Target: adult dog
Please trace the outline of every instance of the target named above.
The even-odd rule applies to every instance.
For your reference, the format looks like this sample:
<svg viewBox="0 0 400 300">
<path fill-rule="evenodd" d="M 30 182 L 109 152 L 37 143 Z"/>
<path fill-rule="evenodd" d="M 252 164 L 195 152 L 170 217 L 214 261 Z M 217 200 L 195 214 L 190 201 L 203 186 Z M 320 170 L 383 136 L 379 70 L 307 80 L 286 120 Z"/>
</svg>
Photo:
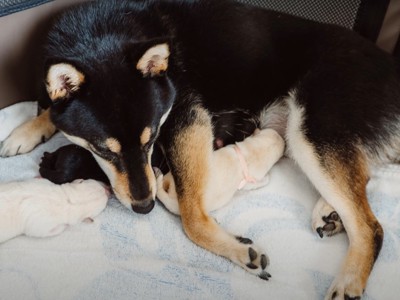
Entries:
<svg viewBox="0 0 400 300">
<path fill-rule="evenodd" d="M 361 296 L 383 241 L 383 231 L 368 204 L 366 190 L 371 164 L 397 160 L 400 150 L 400 81 L 397 66 L 391 57 L 350 31 L 224 0 L 182 1 L 114 1 L 106 0 L 82 5 L 61 15 L 50 30 L 46 47 L 46 85 L 49 97 L 53 102 L 50 108 L 37 118 L 16 129 L 2 145 L 1 154 L 7 156 L 26 152 L 59 129 L 73 142 L 89 149 L 109 178 L 117 198 L 126 206 L 140 213 L 149 213 L 154 205 L 156 181 L 150 162 L 154 141 L 160 142 L 175 180 L 183 226 L 189 238 L 199 245 L 215 253 L 226 257 L 251 272 L 265 279 L 266 257 L 249 239 L 235 237 L 223 230 L 202 208 L 208 178 L 210 158 L 212 154 L 213 129 L 210 112 L 238 108 L 245 109 L 259 117 L 261 126 L 274 128 L 285 136 L 288 155 L 294 159 L 327 202 L 335 209 L 340 216 L 349 238 L 349 249 L 340 272 L 327 293 L 327 298 L 355 299 Z"/>
</svg>

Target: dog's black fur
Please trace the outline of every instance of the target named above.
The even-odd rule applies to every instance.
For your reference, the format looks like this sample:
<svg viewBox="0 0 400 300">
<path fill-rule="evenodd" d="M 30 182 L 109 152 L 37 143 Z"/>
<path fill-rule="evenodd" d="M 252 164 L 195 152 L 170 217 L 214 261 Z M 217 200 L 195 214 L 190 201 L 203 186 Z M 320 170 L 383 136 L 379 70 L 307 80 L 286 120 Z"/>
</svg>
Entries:
<svg viewBox="0 0 400 300">
<path fill-rule="evenodd" d="M 368 206 L 365 189 L 369 177 L 368 169 L 371 162 L 397 160 L 400 152 L 400 92 L 399 67 L 393 58 L 351 31 L 332 25 L 323 24 L 224 0 L 182 1 L 123 1 L 107 0 L 82 5 L 61 15 L 50 30 L 46 50 L 47 89 L 53 101 L 50 111 L 51 121 L 73 141 L 90 150 L 112 181 L 113 188 L 121 202 L 138 212 L 147 213 L 153 208 L 154 180 L 149 159 L 155 140 L 161 145 L 176 182 L 183 225 L 188 236 L 199 245 L 231 259 L 249 271 L 265 278 L 266 256 L 246 239 L 235 239 L 219 228 L 200 206 L 206 188 L 209 159 L 212 148 L 212 113 L 239 108 L 258 117 L 261 127 L 274 126 L 285 135 L 288 153 L 299 165 L 323 196 L 339 213 L 350 239 L 349 251 L 340 275 L 330 289 L 329 297 L 360 297 L 383 240 L 382 229 Z M 13 145 L 12 136 L 6 145 Z"/>
</svg>

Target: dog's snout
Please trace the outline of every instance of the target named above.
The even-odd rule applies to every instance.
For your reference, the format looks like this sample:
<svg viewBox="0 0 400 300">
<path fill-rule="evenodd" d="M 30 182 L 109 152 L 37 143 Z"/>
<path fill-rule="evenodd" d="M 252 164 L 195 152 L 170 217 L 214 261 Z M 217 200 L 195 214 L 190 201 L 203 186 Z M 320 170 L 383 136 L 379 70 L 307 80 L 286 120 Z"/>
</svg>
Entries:
<svg viewBox="0 0 400 300">
<path fill-rule="evenodd" d="M 140 214 L 147 214 L 153 209 L 155 205 L 155 201 L 152 199 L 148 200 L 141 201 L 131 205 L 133 211 Z"/>
</svg>

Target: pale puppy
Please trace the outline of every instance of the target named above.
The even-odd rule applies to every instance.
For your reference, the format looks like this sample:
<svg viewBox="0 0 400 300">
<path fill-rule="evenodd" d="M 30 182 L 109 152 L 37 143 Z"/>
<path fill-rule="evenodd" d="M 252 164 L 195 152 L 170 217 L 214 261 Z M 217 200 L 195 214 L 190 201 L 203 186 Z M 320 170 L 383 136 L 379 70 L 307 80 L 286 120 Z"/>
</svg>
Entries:
<svg viewBox="0 0 400 300">
<path fill-rule="evenodd" d="M 267 174 L 271 168 L 282 156 L 284 152 L 285 144 L 283 139 L 275 130 L 269 129 L 257 130 L 253 135 L 234 145 L 228 145 L 213 152 L 212 162 L 210 165 L 210 173 L 205 196 L 202 204 L 206 211 L 210 211 L 215 210 L 223 206 L 230 201 L 237 190 L 242 189 L 248 190 L 258 188 L 267 184 L 269 180 Z M 163 176 L 159 170 L 157 172 L 157 197 L 165 206 L 170 211 L 175 214 L 180 214 L 178 205 L 174 179 L 170 172 Z M 248 175 L 247 179 L 253 178 L 255 182 L 246 181 L 246 167 Z M 239 153 L 235 148 L 239 147 Z M 241 157 L 245 163 L 241 162 Z"/>
<path fill-rule="evenodd" d="M 44 237 L 57 235 L 63 231 L 69 225 L 73 225 L 83 221 L 90 220 L 102 212 L 106 205 L 110 194 L 103 184 L 93 180 L 76 180 L 71 183 L 57 185 L 45 179 L 39 178 L 35 178 L 27 181 L 13 182 L 0 184 L 0 243 L 22 234 L 34 237 Z"/>
</svg>

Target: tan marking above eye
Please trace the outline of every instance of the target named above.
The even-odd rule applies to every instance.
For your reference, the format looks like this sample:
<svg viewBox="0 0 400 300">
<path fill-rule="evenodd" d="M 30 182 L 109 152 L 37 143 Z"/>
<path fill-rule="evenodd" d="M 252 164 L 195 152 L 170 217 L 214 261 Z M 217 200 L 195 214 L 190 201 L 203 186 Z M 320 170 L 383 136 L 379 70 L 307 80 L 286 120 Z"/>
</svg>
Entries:
<svg viewBox="0 0 400 300">
<path fill-rule="evenodd" d="M 108 149 L 112 152 L 116 153 L 120 153 L 121 149 L 121 145 L 117 139 L 113 138 L 109 138 L 107 139 L 106 139 L 105 143 Z"/>
<path fill-rule="evenodd" d="M 149 142 L 151 137 L 152 132 L 150 127 L 145 127 L 145 128 L 142 133 L 140 137 L 140 141 L 143 146 Z"/>
</svg>

